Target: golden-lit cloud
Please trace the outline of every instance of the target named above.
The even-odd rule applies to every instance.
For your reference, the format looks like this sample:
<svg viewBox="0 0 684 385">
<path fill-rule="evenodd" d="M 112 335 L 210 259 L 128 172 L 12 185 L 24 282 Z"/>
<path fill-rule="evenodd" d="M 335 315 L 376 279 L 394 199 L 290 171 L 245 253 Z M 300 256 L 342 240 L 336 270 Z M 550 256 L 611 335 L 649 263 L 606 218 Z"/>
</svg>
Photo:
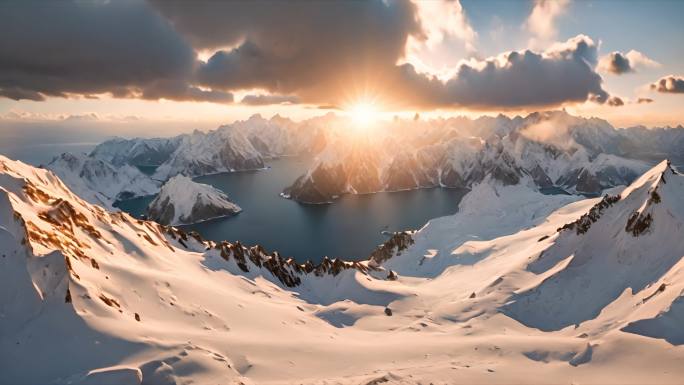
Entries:
<svg viewBox="0 0 684 385">
<path fill-rule="evenodd" d="M 557 18 L 565 12 L 571 0 L 535 0 L 533 8 L 526 22 L 525 26 L 532 36 L 529 41 L 528 46 L 535 49 L 545 48 L 550 43 L 554 41 L 557 37 L 557 31 L 556 22 Z"/>
<path fill-rule="evenodd" d="M 603 72 L 618 75 L 632 72 L 636 72 L 638 68 L 650 67 L 652 68 L 661 66 L 660 64 L 639 51 L 631 50 L 625 54 L 618 51 L 611 52 L 600 59 L 598 68 Z"/>
<path fill-rule="evenodd" d="M 650 84 L 650 88 L 655 91 L 663 93 L 679 94 L 684 93 L 684 76 L 669 75 L 661 78 L 654 83 Z"/>
<path fill-rule="evenodd" d="M 460 1 L 375 0 L 344 2 L 236 2 L 166 0 L 93 2 L 65 1 L 51 2 L 28 1 L 0 3 L 0 95 L 10 99 L 87 98 L 170 101 L 167 105 L 190 100 L 217 115 L 232 108 L 267 108 L 271 111 L 298 106 L 300 110 L 322 106 L 343 110 L 371 99 L 374 110 L 450 110 L 505 111 L 557 107 L 593 101 L 608 106 L 621 106 L 630 100 L 609 94 L 599 73 L 598 42 L 583 34 L 557 43 L 557 20 L 568 8 L 568 1 L 535 1 L 524 28 L 535 39 L 530 49 L 507 51 L 487 57 L 476 55 L 479 37 Z M 633 50 L 619 56 L 627 61 L 630 69 L 656 65 L 646 55 Z M 45 28 L 25 28 L 24 25 L 40 25 Z"/>
</svg>

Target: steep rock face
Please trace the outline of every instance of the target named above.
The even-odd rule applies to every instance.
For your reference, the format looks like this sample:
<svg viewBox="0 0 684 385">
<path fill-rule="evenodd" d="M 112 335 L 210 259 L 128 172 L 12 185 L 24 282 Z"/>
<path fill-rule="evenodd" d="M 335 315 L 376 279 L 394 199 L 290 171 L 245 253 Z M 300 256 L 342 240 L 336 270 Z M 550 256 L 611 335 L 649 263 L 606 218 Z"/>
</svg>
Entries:
<svg viewBox="0 0 684 385">
<path fill-rule="evenodd" d="M 165 225 L 173 225 L 190 224 L 221 217 L 234 215 L 240 212 L 241 208 L 232 202 L 227 195 L 211 186 L 194 182 L 188 177 L 178 175 L 167 181 L 161 188 L 159 193 L 146 209 L 150 219 Z"/>
<path fill-rule="evenodd" d="M 530 176 L 532 177 L 536 185 L 542 188 L 549 187 L 553 186 L 553 182 L 539 164 L 535 165 L 529 172 Z"/>
<path fill-rule="evenodd" d="M 351 192 L 361 194 L 381 191 L 382 187 L 381 176 L 379 171 L 380 163 L 380 156 L 372 151 L 368 143 L 353 143 L 350 150 L 344 150 L 344 161 L 339 161 L 339 149 L 332 147 L 322 154 L 317 161 L 317 166 L 313 168 L 307 173 L 299 177 L 292 185 L 283 191 L 283 196 L 294 199 L 303 203 L 330 203 L 342 194 Z"/>
<path fill-rule="evenodd" d="M 394 158 L 387 169 L 384 176 L 384 185 L 386 190 L 391 191 L 405 190 L 418 188 L 434 186 L 435 181 L 428 176 L 428 171 L 421 166 L 419 160 L 412 154 L 403 154 Z"/>
<path fill-rule="evenodd" d="M 322 168 L 315 169 L 310 175 L 306 175 L 299 177 L 291 187 L 284 190 L 283 195 L 288 198 L 291 198 L 303 203 L 328 203 L 339 196 L 340 193 L 345 190 L 344 182 L 346 175 L 341 165 L 330 169 Z"/>
<path fill-rule="evenodd" d="M 132 166 L 125 164 L 120 167 L 116 167 L 106 161 L 82 154 L 64 153 L 54 159 L 45 167 L 59 176 L 68 187 L 90 203 L 102 205 L 109 208 L 115 200 L 153 194 L 159 189 L 159 184 Z"/>
</svg>

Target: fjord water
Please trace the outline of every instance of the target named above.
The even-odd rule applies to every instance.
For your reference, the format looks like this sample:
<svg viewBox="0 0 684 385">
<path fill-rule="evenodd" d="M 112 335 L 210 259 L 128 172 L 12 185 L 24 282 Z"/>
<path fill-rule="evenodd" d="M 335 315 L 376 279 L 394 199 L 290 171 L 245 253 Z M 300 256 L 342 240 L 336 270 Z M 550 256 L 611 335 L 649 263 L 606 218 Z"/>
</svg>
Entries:
<svg viewBox="0 0 684 385">
<path fill-rule="evenodd" d="M 350 260 L 366 259 L 371 251 L 388 237 L 381 232 L 420 228 L 432 218 L 452 214 L 457 211 L 459 202 L 467 190 L 438 188 L 364 195 L 348 195 L 329 205 L 305 205 L 280 197 L 279 193 L 305 171 L 310 162 L 309 158 L 282 158 L 267 162 L 271 166 L 267 170 L 218 174 L 199 177 L 194 181 L 211 185 L 223 191 L 244 210 L 234 217 L 218 219 L 183 227 L 197 231 L 205 238 L 217 241 L 225 240 L 232 241 L 238 240 L 245 245 L 260 244 L 270 251 L 276 250 L 286 257 L 292 257 L 299 261 L 311 260 L 317 262 L 325 256 L 340 257 Z M 136 216 L 142 215 L 152 196 L 118 202 L 117 207 Z"/>
</svg>

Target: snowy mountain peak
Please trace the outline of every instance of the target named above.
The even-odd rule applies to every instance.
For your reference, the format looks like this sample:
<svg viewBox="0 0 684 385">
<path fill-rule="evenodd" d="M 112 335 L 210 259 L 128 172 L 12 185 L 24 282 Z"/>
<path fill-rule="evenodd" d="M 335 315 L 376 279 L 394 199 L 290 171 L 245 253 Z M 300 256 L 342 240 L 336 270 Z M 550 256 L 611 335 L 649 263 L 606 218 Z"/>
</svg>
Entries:
<svg viewBox="0 0 684 385">
<path fill-rule="evenodd" d="M 166 225 L 190 224 L 220 217 L 234 215 L 240 212 L 241 208 L 235 204 L 221 191 L 209 185 L 194 182 L 190 177 L 178 175 L 168 180 L 162 187 L 159 193 L 148 207 L 148 214 L 151 219 Z"/>
<path fill-rule="evenodd" d="M 618 195 L 607 195 L 598 201 L 578 219 L 559 228 L 559 237 L 550 237 L 548 247 L 527 266 L 527 271 L 547 277 L 532 288 L 513 296 L 514 301 L 505 306 L 505 311 L 524 324 L 546 330 L 558 330 L 572 324 L 577 325 L 598 318 L 609 307 L 624 317 L 633 312 L 639 313 L 636 303 L 651 294 L 653 286 L 667 285 L 684 277 L 680 277 L 684 247 L 684 177 L 673 169 L 666 160 L 648 171 Z M 679 294 L 676 288 L 659 300 L 671 301 Z"/>
<path fill-rule="evenodd" d="M 662 160 L 660 163 L 653 167 L 642 175 L 626 188 L 622 192 L 621 196 L 626 197 L 633 193 L 644 189 L 655 190 L 662 184 L 666 184 L 668 179 L 673 176 L 682 177 L 679 173 L 673 169 L 669 160 Z"/>
<path fill-rule="evenodd" d="M 153 194 L 158 190 L 158 183 L 146 176 L 136 168 L 127 164 L 116 166 L 105 160 L 82 154 L 63 153 L 52 160 L 46 167 L 60 177 L 68 187 L 90 203 L 101 205 L 109 209 L 116 199 Z"/>
</svg>

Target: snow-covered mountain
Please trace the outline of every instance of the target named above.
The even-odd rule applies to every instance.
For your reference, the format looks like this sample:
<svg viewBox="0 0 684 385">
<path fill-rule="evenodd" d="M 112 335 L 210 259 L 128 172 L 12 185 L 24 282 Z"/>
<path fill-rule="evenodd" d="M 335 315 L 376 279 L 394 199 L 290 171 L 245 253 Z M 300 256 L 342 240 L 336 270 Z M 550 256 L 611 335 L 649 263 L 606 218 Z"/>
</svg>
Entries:
<svg viewBox="0 0 684 385">
<path fill-rule="evenodd" d="M 0 371 L 2 384 L 65 383 L 252 383 L 481 383 L 485 382 L 544 383 L 552 382 L 679 383 L 683 375 L 684 258 L 684 178 L 663 161 L 625 189 L 600 198 L 579 200 L 577 196 L 547 196 L 535 191 L 529 175 L 513 186 L 488 176 L 463 199 L 459 213 L 432 221 L 415 233 L 398 233 L 371 255 L 373 260 L 353 263 L 325 260 L 321 265 L 299 264 L 257 247 L 203 241 L 200 236 L 100 208 L 77 197 L 52 172 L 0 157 Z"/>
<path fill-rule="evenodd" d="M 489 118 L 472 121 L 460 119 L 446 122 L 416 123 L 416 129 L 408 130 L 394 123 L 389 129 L 378 129 L 372 137 L 345 137 L 328 143 L 309 170 L 284 191 L 283 195 L 305 203 L 319 203 L 330 202 L 342 194 L 402 190 L 429 187 L 469 187 L 489 176 L 506 184 L 517 184 L 523 177 L 530 176 L 539 187 L 557 186 L 574 193 L 599 194 L 606 188 L 627 184 L 649 168 L 648 163 L 642 160 L 625 158 L 610 151 L 622 140 L 619 132 L 603 120 L 577 118 L 563 112 L 533 113 L 524 118 L 509 119 L 505 117 Z"/>
<path fill-rule="evenodd" d="M 362 132 L 351 128 L 348 119 L 330 114 L 298 122 L 278 116 L 266 119 L 259 115 L 207 132 L 198 131 L 165 139 L 115 139 L 102 143 L 91 153 L 91 157 L 109 162 L 118 167 L 123 165 L 158 166 L 152 179 L 164 181 L 175 175 L 197 176 L 221 172 L 264 168 L 264 159 L 303 154 L 318 154 L 308 171 L 286 188 L 283 195 L 302 202 L 317 203 L 330 202 L 342 194 L 403 190 L 427 187 L 470 187 L 490 175 L 508 184 L 517 184 L 522 177 L 530 176 L 540 188 L 555 186 L 573 193 L 596 195 L 606 188 L 628 184 L 649 167 L 653 162 L 667 157 L 684 160 L 680 150 L 684 143 L 684 128 L 658 129 L 633 128 L 616 129 L 604 120 L 575 117 L 561 111 L 533 113 L 525 117 L 508 118 L 502 115 L 475 119 L 459 118 L 424 120 L 394 120 Z"/>
<path fill-rule="evenodd" d="M 173 225 L 190 224 L 216 218 L 234 215 L 240 212 L 241 208 L 231 201 L 225 193 L 211 186 L 194 182 L 189 177 L 178 175 L 168 180 L 161 188 L 159 193 L 147 208 L 148 218 L 164 225 Z"/>
<path fill-rule="evenodd" d="M 99 145 L 92 151 L 91 156 L 117 165 L 158 166 L 154 179 L 165 180 L 176 175 L 197 176 L 220 172 L 260 169 L 264 167 L 264 159 L 302 154 L 319 151 L 325 144 L 326 137 L 323 128 L 324 118 L 316 118 L 300 123 L 278 116 L 267 119 L 255 114 L 247 120 L 235 122 L 207 132 L 198 131 L 169 138 L 160 138 L 146 139 L 142 138 L 124 139 L 118 138 L 106 141 Z"/>
<path fill-rule="evenodd" d="M 276 115 L 269 119 L 265 119 L 260 114 L 256 114 L 243 121 L 238 121 L 228 126 L 224 126 L 240 132 L 246 137 L 263 158 L 272 158 L 310 153 L 316 153 L 324 147 L 326 138 L 325 131 L 325 125 L 321 124 L 322 118 L 306 120 L 300 123 L 291 120 L 282 116 Z"/>
<path fill-rule="evenodd" d="M 45 166 L 59 176 L 62 181 L 74 192 L 80 197 L 91 203 L 100 205 L 109 208 L 118 199 L 123 199 L 138 196 L 155 194 L 159 189 L 159 184 L 132 166 L 125 164 L 118 167 L 111 164 L 106 161 L 83 154 L 62 153 Z"/>
<path fill-rule="evenodd" d="M 153 177 L 157 179 L 164 180 L 176 175 L 197 176 L 221 172 L 261 169 L 264 165 L 263 157 L 243 134 L 229 127 L 224 127 L 208 132 L 195 131 L 191 134 L 183 137 L 178 148 L 170 156 L 168 160 L 158 167 Z"/>
<path fill-rule="evenodd" d="M 165 162 L 170 156 L 179 146 L 185 135 L 181 135 L 169 138 L 154 138 L 150 139 L 136 138 L 131 139 L 117 138 L 108 140 L 96 146 L 90 154 L 91 157 L 104 160 L 117 166 L 122 166 L 127 164 L 141 166 L 157 166 Z"/>
</svg>

